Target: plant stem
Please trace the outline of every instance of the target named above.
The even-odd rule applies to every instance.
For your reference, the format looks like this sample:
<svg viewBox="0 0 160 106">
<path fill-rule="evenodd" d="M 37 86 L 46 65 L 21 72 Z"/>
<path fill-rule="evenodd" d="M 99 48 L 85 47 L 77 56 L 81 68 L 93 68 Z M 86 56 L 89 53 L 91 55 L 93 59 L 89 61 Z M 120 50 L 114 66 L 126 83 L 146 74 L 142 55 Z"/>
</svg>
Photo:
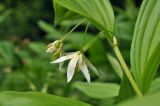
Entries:
<svg viewBox="0 0 160 106">
<path fill-rule="evenodd" d="M 81 21 L 68 32 L 60 41 L 63 42 L 63 40 L 64 40 L 77 28 L 80 24 L 86 20 L 86 18 Z"/>
<path fill-rule="evenodd" d="M 84 42 L 85 44 L 85 38 L 89 25 L 89 23 L 88 23 L 85 29 L 82 42 L 81 48 L 81 52 L 83 52 Z"/>
<path fill-rule="evenodd" d="M 83 46 L 82 51 L 85 52 L 96 42 L 99 38 L 104 38 L 105 36 L 104 37 L 103 32 L 98 33 L 95 37 L 94 36 L 91 40 L 90 38 L 90 41 Z"/>
<path fill-rule="evenodd" d="M 116 55 L 124 71 L 132 86 L 136 93 L 139 97 L 143 97 L 143 95 L 137 85 L 130 72 L 129 69 L 126 64 L 119 49 L 118 46 L 117 41 L 114 42 L 117 42 L 113 44 L 113 48 Z"/>
</svg>

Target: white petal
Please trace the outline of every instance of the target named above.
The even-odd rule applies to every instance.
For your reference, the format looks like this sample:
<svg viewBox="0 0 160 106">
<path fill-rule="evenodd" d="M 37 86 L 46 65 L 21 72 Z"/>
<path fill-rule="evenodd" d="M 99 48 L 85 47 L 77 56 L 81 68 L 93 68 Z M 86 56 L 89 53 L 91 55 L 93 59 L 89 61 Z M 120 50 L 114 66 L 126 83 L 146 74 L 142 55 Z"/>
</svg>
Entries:
<svg viewBox="0 0 160 106">
<path fill-rule="evenodd" d="M 86 79 L 89 84 L 90 82 L 90 75 L 87 67 L 85 63 L 82 59 L 82 57 L 80 57 L 79 66 Z"/>
<path fill-rule="evenodd" d="M 67 82 L 70 82 L 74 74 L 75 68 L 78 60 L 78 56 L 76 55 L 75 57 L 70 60 L 67 70 Z"/>
<path fill-rule="evenodd" d="M 54 63 L 52 64 L 56 63 L 59 63 L 72 58 L 76 55 L 75 54 L 71 54 L 69 55 L 63 56 L 56 60 L 49 63 Z"/>
<path fill-rule="evenodd" d="M 64 63 L 65 62 L 61 62 L 59 65 L 59 70 L 61 71 L 63 67 Z M 60 57 L 62 57 L 63 53 L 63 49 L 61 47 L 60 52 Z"/>
</svg>

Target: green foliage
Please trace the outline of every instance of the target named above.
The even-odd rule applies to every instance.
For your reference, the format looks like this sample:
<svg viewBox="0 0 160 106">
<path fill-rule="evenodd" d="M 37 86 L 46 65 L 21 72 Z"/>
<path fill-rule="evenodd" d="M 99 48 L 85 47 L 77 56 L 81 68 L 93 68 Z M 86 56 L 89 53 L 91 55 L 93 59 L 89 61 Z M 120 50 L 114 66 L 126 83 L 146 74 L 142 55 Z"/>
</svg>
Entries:
<svg viewBox="0 0 160 106">
<path fill-rule="evenodd" d="M 84 106 L 92 106 L 88 104 L 87 104 L 71 99 L 69 99 L 65 98 L 52 95 L 42 93 L 34 92 L 1 92 L 0 95 L 0 104 L 3 106 L 81 106 L 79 105 Z"/>
<path fill-rule="evenodd" d="M 14 48 L 12 44 L 8 42 L 0 42 L 0 63 L 2 68 L 2 65 L 11 66 L 15 65 L 14 64 L 13 61 L 14 63 Z"/>
<path fill-rule="evenodd" d="M 132 71 L 135 78 L 139 86 L 143 92 L 143 93 L 147 92 L 155 74 L 159 65 L 160 55 L 160 42 L 159 38 L 160 24 L 160 11 L 159 7 L 160 5 L 160 1 L 158 0 L 154 0 L 148 1 L 150 0 L 144 0 L 142 5 L 140 11 L 136 24 L 134 33 L 131 51 L 131 59 Z"/>
<path fill-rule="evenodd" d="M 88 96 L 92 98 L 99 99 L 106 99 L 116 97 L 118 96 L 119 88 L 120 88 L 118 84 L 110 83 L 99 83 L 97 82 L 89 84 L 87 83 L 79 82 L 75 82 L 73 85 L 74 88 L 76 88 L 81 91 Z"/>
<path fill-rule="evenodd" d="M 55 19 L 54 23 L 55 25 L 60 24 L 65 20 L 71 20 L 71 18 L 73 22 L 74 17 L 78 15 L 73 12 L 68 10 L 60 5 L 59 5 L 56 3 L 54 3 Z"/>
<path fill-rule="evenodd" d="M 0 4 L 0 14 L 1 12 L 0 19 L 0 25 L 5 19 L 6 18 L 7 18 L 11 12 L 10 10 L 4 11 L 5 7 L 4 6 Z"/>
<path fill-rule="evenodd" d="M 133 99 L 122 103 L 116 106 L 151 106 L 151 105 L 155 106 L 159 106 L 160 105 L 159 96 L 160 98 L 160 93 L 156 93 L 158 94 L 150 95 L 145 96 L 147 97 Z"/>
<path fill-rule="evenodd" d="M 152 83 L 150 88 L 149 91 L 150 94 L 154 93 L 158 93 L 160 90 L 160 83 L 159 85 L 160 81 L 160 78 L 156 78 Z"/>
<path fill-rule="evenodd" d="M 115 59 L 112 55 L 108 54 L 107 55 L 107 56 L 109 60 L 109 61 L 111 64 L 114 70 L 120 79 L 122 79 L 123 73 L 122 74 L 123 71 L 120 64 L 117 59 Z"/>
<path fill-rule="evenodd" d="M 109 34 L 108 35 L 109 40 L 112 40 L 113 34 L 108 32 L 114 32 L 114 16 L 112 8 L 110 4 L 109 0 L 99 0 L 101 1 L 93 0 L 80 0 L 82 1 L 76 0 L 73 1 L 69 0 L 54 0 L 54 2 L 60 4 L 60 5 L 65 7 L 72 11 L 77 13 L 81 15 L 86 17 L 87 18 L 102 31 L 104 31 Z M 54 9 L 57 10 L 57 9 L 58 8 Z"/>
<path fill-rule="evenodd" d="M 52 106 L 50 105 L 59 106 L 91 106 L 85 103 L 88 103 L 97 106 L 110 106 L 114 105 L 125 106 L 144 106 L 151 105 L 158 106 L 160 105 L 158 99 L 160 96 L 159 92 L 160 84 L 158 68 L 160 60 L 160 41 L 159 36 L 160 4 L 160 0 L 144 0 L 140 9 L 135 5 L 134 0 L 116 1 L 116 4 L 120 2 L 120 6 L 114 5 L 115 1 L 111 0 L 53 0 L 53 7 L 51 1 L 47 0 L 34 1 L 30 0 L 26 1 L 2 0 L 0 7 L 0 36 L 1 34 L 0 44 L 0 105 L 5 106 L 11 105 L 16 106 Z M 79 67 L 76 67 L 75 75 L 70 83 L 67 83 L 66 78 L 66 67 L 67 63 L 64 63 L 62 68 L 59 69 L 58 65 L 48 63 L 58 58 L 58 55 L 54 56 L 46 53 L 46 47 L 48 43 L 51 43 L 62 38 L 76 25 L 86 18 L 86 20 L 79 26 L 64 40 L 63 45 L 64 54 L 70 52 L 78 51 L 83 49 L 85 55 L 94 66 L 91 66 L 89 70 L 91 77 L 91 83 L 86 83 L 84 78 L 81 73 L 77 71 Z M 118 45 L 126 63 L 129 67 L 131 62 L 131 74 L 133 73 L 134 78 L 140 89 L 145 94 L 143 98 L 138 98 L 127 76 L 123 72 L 124 62 L 122 65 L 115 57 L 112 49 L 109 44 L 113 43 L 113 35 L 115 35 L 118 41 Z M 54 25 L 51 22 L 52 19 L 49 12 L 50 11 L 55 14 Z M 96 76 L 91 70 L 96 71 L 98 70 L 98 76 L 100 73 L 100 77 Z M 133 34 L 132 48 L 130 54 L 130 48 L 132 37 Z M 105 41 L 106 36 L 109 43 Z M 50 10 L 54 7 L 54 11 Z M 135 30 L 134 27 L 135 22 L 136 23 Z"/>
<path fill-rule="evenodd" d="M 47 20 L 45 21 L 51 22 L 52 18 L 50 17 L 54 16 L 51 14 L 52 9 L 52 5 L 50 0 L 48 0 L 42 1 L 44 0 L 35 1 L 29 0 L 25 1 L 17 0 L 16 2 L 13 0 L 1 0 L 0 3 L 1 7 L 3 7 L 3 9 L 4 10 L 0 11 L 0 35 L 4 35 L 6 36 L 1 36 L 1 39 L 6 39 L 10 38 L 14 36 L 23 37 L 21 38 L 25 37 L 36 38 L 35 36 L 40 36 L 41 32 L 39 27 L 38 29 L 37 21 L 40 19 Z"/>
<path fill-rule="evenodd" d="M 119 96 L 119 102 L 127 100 L 134 97 L 135 96 L 135 92 L 134 92 L 132 87 L 131 87 L 130 83 L 127 78 L 126 75 L 124 75 L 120 85 Z"/>
</svg>

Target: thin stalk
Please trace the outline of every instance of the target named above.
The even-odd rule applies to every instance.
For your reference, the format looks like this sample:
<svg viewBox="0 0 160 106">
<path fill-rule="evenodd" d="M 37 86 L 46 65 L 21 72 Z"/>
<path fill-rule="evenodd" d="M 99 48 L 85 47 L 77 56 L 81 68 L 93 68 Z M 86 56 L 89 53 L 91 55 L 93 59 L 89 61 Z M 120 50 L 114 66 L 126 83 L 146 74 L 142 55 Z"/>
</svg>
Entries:
<svg viewBox="0 0 160 106">
<path fill-rule="evenodd" d="M 84 42 L 85 44 L 85 38 L 89 25 L 89 23 L 88 23 L 85 29 L 82 41 L 81 50 L 79 51 L 83 52 Z"/>
<path fill-rule="evenodd" d="M 136 93 L 139 97 L 143 97 L 143 95 L 137 85 L 130 72 L 129 69 L 126 64 L 119 49 L 118 46 L 116 38 L 113 40 L 114 45 L 113 43 L 113 48 L 116 55 L 124 71 L 132 86 Z"/>
<path fill-rule="evenodd" d="M 83 46 L 82 51 L 85 52 L 96 42 L 99 38 L 104 38 L 103 32 L 98 33 L 95 37 L 94 36 L 91 40 L 90 38 L 90 41 Z"/>
<path fill-rule="evenodd" d="M 62 42 L 75 30 L 80 24 L 86 20 L 86 18 L 81 21 L 68 32 L 60 41 L 61 42 Z"/>
</svg>

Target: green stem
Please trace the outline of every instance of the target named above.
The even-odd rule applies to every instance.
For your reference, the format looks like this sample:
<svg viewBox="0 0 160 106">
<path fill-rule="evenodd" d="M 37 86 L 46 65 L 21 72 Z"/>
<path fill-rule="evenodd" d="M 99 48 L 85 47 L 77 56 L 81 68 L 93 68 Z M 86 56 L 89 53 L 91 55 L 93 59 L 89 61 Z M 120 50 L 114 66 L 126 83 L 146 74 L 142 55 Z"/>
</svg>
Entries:
<svg viewBox="0 0 160 106">
<path fill-rule="evenodd" d="M 86 34 L 89 26 L 89 23 L 88 23 L 85 29 L 82 41 L 81 50 L 79 51 L 83 52 L 83 49 L 85 41 Z"/>
<path fill-rule="evenodd" d="M 94 36 L 91 40 L 90 38 L 90 41 L 83 46 L 82 51 L 85 52 L 96 42 L 99 38 L 104 38 L 103 32 L 98 33 L 95 37 Z"/>
<path fill-rule="evenodd" d="M 129 69 L 126 64 L 119 49 L 118 46 L 116 37 L 115 39 L 114 37 L 113 44 L 114 42 L 113 47 L 114 51 L 118 59 L 121 64 L 122 67 L 124 71 L 132 86 L 136 93 L 139 97 L 143 97 L 143 95 L 137 85 L 130 72 Z"/>
<path fill-rule="evenodd" d="M 68 32 L 60 41 L 61 42 L 62 42 L 75 30 L 80 24 L 86 20 L 87 19 L 84 19 L 81 21 Z"/>
</svg>

